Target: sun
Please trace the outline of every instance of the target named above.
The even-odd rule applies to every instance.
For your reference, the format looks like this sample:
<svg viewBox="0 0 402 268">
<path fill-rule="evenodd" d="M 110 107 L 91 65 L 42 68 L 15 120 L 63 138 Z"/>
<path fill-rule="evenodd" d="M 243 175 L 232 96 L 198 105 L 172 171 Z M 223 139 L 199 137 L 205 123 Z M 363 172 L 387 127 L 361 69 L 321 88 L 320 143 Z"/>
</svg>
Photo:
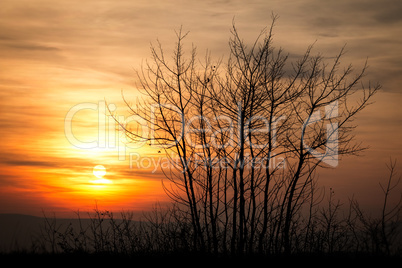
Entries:
<svg viewBox="0 0 402 268">
<path fill-rule="evenodd" d="M 102 165 L 98 165 L 93 168 L 93 172 L 94 176 L 95 176 L 100 179 L 102 179 L 102 177 L 106 175 L 106 168 Z"/>
<path fill-rule="evenodd" d="M 93 168 L 93 172 L 94 176 L 98 178 L 97 180 L 92 180 L 91 183 L 92 183 L 99 187 L 99 186 L 103 186 L 102 187 L 106 184 L 111 184 L 112 182 L 113 181 L 103 178 L 106 174 L 106 168 L 102 165 L 98 165 Z"/>
</svg>

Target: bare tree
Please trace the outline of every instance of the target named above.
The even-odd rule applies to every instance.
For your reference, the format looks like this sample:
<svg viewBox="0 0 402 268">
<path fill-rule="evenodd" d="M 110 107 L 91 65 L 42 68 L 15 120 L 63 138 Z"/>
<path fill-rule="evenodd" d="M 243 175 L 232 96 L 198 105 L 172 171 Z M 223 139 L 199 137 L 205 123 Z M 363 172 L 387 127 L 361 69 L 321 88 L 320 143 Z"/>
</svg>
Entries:
<svg viewBox="0 0 402 268">
<path fill-rule="evenodd" d="M 390 160 L 390 162 L 387 166 L 389 174 L 385 185 L 380 184 L 383 194 L 383 201 L 379 217 L 374 217 L 365 213 L 360 207 L 358 201 L 354 200 L 351 201 L 351 213 L 355 213 L 355 222 L 351 225 L 361 233 L 357 240 L 357 244 L 362 247 L 365 251 L 376 254 L 385 254 L 390 255 L 397 250 L 400 250 L 401 244 L 398 244 L 398 238 L 400 238 L 400 221 L 402 209 L 402 196 L 401 192 L 399 200 L 396 204 L 390 205 L 390 197 L 396 190 L 402 178 L 396 178 L 396 161 Z"/>
<path fill-rule="evenodd" d="M 379 85 L 365 87 L 362 81 L 367 65 L 355 74 L 351 65 L 342 69 L 341 60 L 344 53 L 343 48 L 330 64 L 320 55 L 312 55 L 313 46 L 309 46 L 303 56 L 295 62 L 289 63 L 288 55 L 273 46 L 273 30 L 276 16 L 269 28 L 263 29 L 254 42 L 246 44 L 241 38 L 234 23 L 229 41 L 230 55 L 227 61 L 221 60 L 213 61 L 208 52 L 202 64 L 197 59 L 196 49 L 192 47 L 189 54 L 185 54 L 183 42 L 188 33 L 176 32 L 177 41 L 172 58 L 167 58 L 160 43 L 151 47 L 152 61 L 146 63 L 137 74 L 139 85 L 146 97 L 134 105 L 126 101 L 131 113 L 141 119 L 150 130 L 147 136 L 119 122 L 132 142 L 146 142 L 153 146 L 159 146 L 171 159 L 171 168 L 164 171 L 167 179 L 164 183 L 166 192 L 183 214 L 183 221 L 187 220 L 192 227 L 192 245 L 195 250 L 214 252 L 222 251 L 234 253 L 255 252 L 292 252 L 292 228 L 303 205 L 308 203 L 312 193 L 314 175 L 319 167 L 336 166 L 341 155 L 356 154 L 365 148 L 353 142 L 353 118 L 369 104 Z"/>
</svg>

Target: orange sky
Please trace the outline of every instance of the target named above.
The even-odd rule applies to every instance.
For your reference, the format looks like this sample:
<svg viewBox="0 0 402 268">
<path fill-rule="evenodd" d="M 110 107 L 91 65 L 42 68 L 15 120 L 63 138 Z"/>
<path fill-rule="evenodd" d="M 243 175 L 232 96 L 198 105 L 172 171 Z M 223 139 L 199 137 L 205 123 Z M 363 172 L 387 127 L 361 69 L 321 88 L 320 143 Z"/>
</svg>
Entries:
<svg viewBox="0 0 402 268">
<path fill-rule="evenodd" d="M 362 157 L 346 157 L 337 168 L 320 172 L 320 186 L 334 188 L 341 199 L 354 195 L 369 208 L 377 208 L 380 195 L 378 181 L 387 176 L 385 165 L 391 157 L 402 161 L 402 110 L 400 104 L 402 100 L 402 35 L 402 3 L 395 1 L 344 0 L 328 1 L 311 0 L 303 1 L 186 1 L 182 0 L 166 1 L 147 0 L 139 1 L 56 1 L 2 0 L 0 12 L 0 132 L 1 141 L 0 172 L 0 213 L 20 213 L 40 215 L 42 210 L 68 215 L 77 210 L 91 210 L 97 201 L 99 207 L 111 210 L 148 210 L 153 203 L 168 201 L 161 187 L 162 173 L 129 166 L 129 151 L 145 157 L 157 156 L 157 152 L 144 148 L 128 150 L 125 160 L 119 160 L 117 148 L 78 149 L 65 136 L 65 118 L 71 108 L 82 103 L 100 104 L 104 100 L 115 105 L 118 111 L 124 114 L 121 93 L 134 100 L 138 92 L 135 86 L 134 69 L 138 69 L 142 61 L 150 57 L 149 44 L 159 38 L 168 53 L 175 40 L 174 30 L 181 26 L 190 31 L 187 45 L 196 44 L 200 58 L 208 48 L 214 57 L 226 57 L 229 31 L 234 15 L 238 27 L 245 40 L 255 37 L 263 27 L 269 25 L 272 11 L 280 16 L 275 29 L 275 45 L 283 47 L 290 55 L 290 61 L 304 52 L 308 45 L 316 41 L 315 51 L 332 58 L 346 42 L 347 52 L 344 63 L 353 63 L 358 70 L 368 57 L 370 67 L 366 78 L 383 85 L 383 89 L 374 98 L 375 103 L 360 114 L 356 122 L 359 126 L 356 133 L 356 139 L 371 147 Z M 84 143 L 98 139 L 98 111 L 87 109 L 76 114 L 72 123 L 75 136 Z M 107 168 L 106 178 L 112 183 L 102 185 L 96 184 L 92 169 L 99 163 Z"/>
</svg>

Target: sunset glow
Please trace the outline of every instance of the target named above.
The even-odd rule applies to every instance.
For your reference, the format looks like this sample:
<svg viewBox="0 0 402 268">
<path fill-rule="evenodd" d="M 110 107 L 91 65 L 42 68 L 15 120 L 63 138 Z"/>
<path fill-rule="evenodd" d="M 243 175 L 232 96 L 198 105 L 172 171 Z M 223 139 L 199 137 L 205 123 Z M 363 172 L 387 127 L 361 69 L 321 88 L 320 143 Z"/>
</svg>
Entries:
<svg viewBox="0 0 402 268">
<path fill-rule="evenodd" d="M 106 175 L 106 169 L 105 167 L 101 165 L 98 165 L 94 167 L 93 172 L 94 176 L 95 176 L 100 179 L 102 179 L 102 177 Z"/>
<path fill-rule="evenodd" d="M 163 188 L 164 170 L 162 152 L 146 143 L 138 146 L 126 139 L 112 115 L 127 119 L 131 114 L 122 96 L 131 103 L 142 102 L 143 95 L 135 74 L 151 55 L 149 47 L 160 40 L 169 58 L 175 41 L 175 30 L 182 25 L 189 34 L 186 47 L 191 49 L 192 42 L 197 48 L 198 56 L 201 60 L 208 49 L 216 61 L 229 55 L 227 44 L 234 16 L 240 32 L 253 38 L 270 22 L 270 15 L 273 10 L 280 16 L 275 32 L 275 47 L 282 47 L 293 61 L 315 40 L 314 54 L 321 53 L 330 60 L 344 44 L 348 44 L 345 65 L 351 62 L 360 70 L 368 56 L 370 67 L 368 71 L 371 80 L 382 84 L 383 88 L 374 99 L 375 103 L 362 112 L 357 119 L 356 140 L 371 148 L 361 157 L 344 157 L 336 169 L 324 169 L 320 175 L 320 186 L 334 188 L 344 200 L 353 195 L 361 199 L 362 206 L 377 207 L 378 181 L 387 175 L 385 165 L 391 157 L 399 162 L 398 168 L 402 167 L 402 108 L 402 82 L 401 17 L 388 15 L 393 13 L 381 3 L 369 5 L 363 10 L 344 0 L 325 5 L 318 1 L 294 2 L 294 6 L 288 7 L 279 1 L 252 1 L 246 4 L 241 1 L 218 2 L 208 1 L 187 2 L 173 1 L 58 1 L 57 5 L 52 1 L 4 0 L 0 12 L 0 127 L 1 147 L 0 166 L 0 213 L 16 213 L 39 215 L 44 211 L 51 211 L 63 216 L 74 215 L 75 210 L 90 211 L 96 206 L 115 211 L 128 210 L 140 213 L 151 209 L 156 202 L 165 203 L 170 201 Z"/>
</svg>

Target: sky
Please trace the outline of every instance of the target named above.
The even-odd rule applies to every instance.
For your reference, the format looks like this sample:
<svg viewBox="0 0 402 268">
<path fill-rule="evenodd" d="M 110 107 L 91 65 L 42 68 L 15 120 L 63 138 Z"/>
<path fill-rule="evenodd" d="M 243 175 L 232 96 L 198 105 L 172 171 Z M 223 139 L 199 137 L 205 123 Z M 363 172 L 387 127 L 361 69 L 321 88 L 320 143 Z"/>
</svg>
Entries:
<svg viewBox="0 0 402 268">
<path fill-rule="evenodd" d="M 189 33 L 186 41 L 189 48 L 194 44 L 201 59 L 208 49 L 214 58 L 228 57 L 228 42 L 233 19 L 244 40 L 253 40 L 263 28 L 270 25 L 272 13 L 279 15 L 274 31 L 274 46 L 283 48 L 293 59 L 303 54 L 310 44 L 315 43 L 313 52 L 320 53 L 328 59 L 335 56 L 346 43 L 346 52 L 343 63 L 352 63 L 358 71 L 368 59 L 369 68 L 363 80 L 382 84 L 382 89 L 373 99 L 374 103 L 356 117 L 356 140 L 370 147 L 361 157 L 344 157 L 336 168 L 323 170 L 319 176 L 319 185 L 325 188 L 332 188 L 340 199 L 357 198 L 365 208 L 374 210 L 380 207 L 381 193 L 379 182 L 384 183 L 388 175 L 386 165 L 392 158 L 398 161 L 397 171 L 401 171 L 402 151 L 402 50 L 402 2 L 395 0 L 317 0 L 291 1 L 259 0 L 185 1 L 127 0 L 117 1 L 107 0 L 87 1 L 1 0 L 0 13 L 0 213 L 17 213 L 40 215 L 44 211 L 67 217 L 77 210 L 91 210 L 96 204 L 104 209 L 141 211 L 148 210 L 157 202 L 168 202 L 161 183 L 163 176 L 160 170 L 153 172 L 152 158 L 158 152 L 147 148 L 130 148 L 124 152 L 119 145 L 125 141 L 115 130 L 114 122 L 106 112 L 106 103 L 118 113 L 126 111 L 122 98 L 122 91 L 128 100 L 134 100 L 139 95 L 134 72 L 151 56 L 150 44 L 160 41 L 168 53 L 176 41 L 174 31 L 181 27 Z M 96 165 L 103 165 L 108 173 L 100 178 L 94 176 L 93 169 Z M 78 148 L 91 142 L 99 142 L 96 148 Z M 395 201 L 402 190 L 400 186 L 396 191 Z"/>
</svg>

